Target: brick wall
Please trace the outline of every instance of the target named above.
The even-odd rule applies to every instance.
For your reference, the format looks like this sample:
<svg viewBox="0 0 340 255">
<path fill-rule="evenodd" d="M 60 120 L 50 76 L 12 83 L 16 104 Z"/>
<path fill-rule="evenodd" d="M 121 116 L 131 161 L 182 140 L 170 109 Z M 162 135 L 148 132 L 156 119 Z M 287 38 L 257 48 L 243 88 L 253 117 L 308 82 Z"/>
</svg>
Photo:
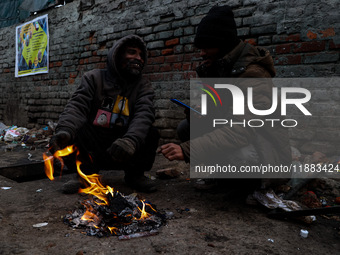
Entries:
<svg viewBox="0 0 340 255">
<path fill-rule="evenodd" d="M 125 35 L 133 33 L 140 35 L 147 42 L 149 53 L 148 65 L 145 71 L 156 91 L 156 99 L 157 117 L 155 125 L 160 129 L 162 141 L 176 141 L 176 126 L 184 116 L 182 110 L 170 102 L 168 98 L 175 97 L 181 100 L 188 100 L 188 89 L 189 79 L 195 76 L 194 68 L 198 65 L 199 54 L 193 45 L 196 26 L 214 4 L 229 4 L 234 10 L 239 36 L 249 43 L 266 47 L 273 55 L 278 77 L 320 77 L 340 75 L 339 52 L 340 43 L 339 30 L 339 1 L 333 0 L 325 2 L 310 0 L 301 1 L 241 0 L 220 1 L 196 0 L 183 1 L 173 0 L 150 1 L 132 0 L 127 1 L 117 0 L 78 0 L 40 14 L 49 14 L 50 49 L 50 69 L 48 74 L 14 78 L 15 58 L 15 26 L 0 29 L 0 120 L 8 125 L 12 124 L 29 127 L 46 124 L 51 120 L 56 122 L 68 99 L 79 84 L 83 73 L 94 68 L 106 68 L 106 54 L 115 41 Z M 310 132 L 302 138 L 297 131 L 291 131 L 292 143 L 305 151 L 320 150 L 330 154 L 340 153 L 339 147 L 340 137 L 336 135 L 329 139 L 316 135 L 316 131 L 321 129 L 330 135 L 337 133 L 337 123 L 328 119 L 328 124 L 320 127 L 317 120 L 309 126 Z M 335 92 L 330 100 L 335 106 L 340 100 L 340 94 Z M 313 115 L 313 120 L 324 117 L 324 113 Z M 328 118 L 337 118 L 333 115 Z M 319 109 L 318 105 L 312 107 Z"/>
</svg>

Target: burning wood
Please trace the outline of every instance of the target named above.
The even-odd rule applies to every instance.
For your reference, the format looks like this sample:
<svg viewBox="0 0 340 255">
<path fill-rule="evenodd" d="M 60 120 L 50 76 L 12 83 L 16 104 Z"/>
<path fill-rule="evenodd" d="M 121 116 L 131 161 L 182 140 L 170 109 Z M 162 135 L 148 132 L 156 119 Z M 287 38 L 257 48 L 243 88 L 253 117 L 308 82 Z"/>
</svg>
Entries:
<svg viewBox="0 0 340 255">
<path fill-rule="evenodd" d="M 158 230 L 166 221 L 165 214 L 159 212 L 151 203 L 144 200 L 139 200 L 136 195 L 125 196 L 121 193 L 108 186 L 104 187 L 100 181 L 98 174 L 86 175 L 80 170 L 81 161 L 76 160 L 78 174 L 81 176 L 87 185 L 87 187 L 78 191 L 84 193 L 91 195 L 91 198 L 83 202 L 81 207 L 68 214 L 64 218 L 64 222 L 74 228 L 84 228 L 87 235 L 100 237 L 114 235 L 122 236 L 122 240 L 145 236 L 154 235 Z M 53 173 L 53 162 L 54 158 L 58 159 L 63 167 L 63 162 L 61 157 L 66 156 L 74 152 L 79 154 L 78 150 L 73 146 L 68 146 L 65 149 L 55 152 L 53 156 L 48 156 L 44 153 L 45 168 L 45 172 L 50 180 L 54 180 Z"/>
</svg>

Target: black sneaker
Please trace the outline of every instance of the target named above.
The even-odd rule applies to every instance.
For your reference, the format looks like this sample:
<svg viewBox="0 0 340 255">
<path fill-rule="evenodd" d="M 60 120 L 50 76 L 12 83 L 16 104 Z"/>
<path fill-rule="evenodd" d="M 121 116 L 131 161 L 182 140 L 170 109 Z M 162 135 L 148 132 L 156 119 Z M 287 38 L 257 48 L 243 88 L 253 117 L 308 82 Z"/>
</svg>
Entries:
<svg viewBox="0 0 340 255">
<path fill-rule="evenodd" d="M 148 193 L 155 192 L 157 189 L 154 181 L 150 180 L 150 179 L 143 175 L 144 176 L 125 176 L 124 179 L 126 183 L 129 187 L 138 191 Z"/>
</svg>

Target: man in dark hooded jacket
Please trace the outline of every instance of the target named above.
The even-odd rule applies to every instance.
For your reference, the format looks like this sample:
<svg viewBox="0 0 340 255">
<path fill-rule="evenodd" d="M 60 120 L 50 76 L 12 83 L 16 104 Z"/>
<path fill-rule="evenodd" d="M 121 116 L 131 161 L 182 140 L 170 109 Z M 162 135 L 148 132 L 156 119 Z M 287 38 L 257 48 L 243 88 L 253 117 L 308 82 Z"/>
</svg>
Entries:
<svg viewBox="0 0 340 255">
<path fill-rule="evenodd" d="M 170 160 L 182 160 L 199 159 L 213 151 L 222 151 L 226 157 L 233 154 L 232 161 L 237 157 L 244 157 L 240 161 L 246 164 L 256 163 L 257 164 L 286 165 L 291 163 L 291 155 L 287 129 L 280 126 L 257 128 L 243 127 L 239 125 L 222 127 L 190 140 L 190 123 L 187 117 L 178 127 L 178 135 L 182 142 L 180 145 L 172 143 L 161 146 L 162 154 Z M 268 50 L 245 43 L 238 38 L 234 16 L 229 6 L 214 6 L 201 21 L 198 27 L 194 42 L 195 46 L 201 50 L 200 54 L 204 62 L 195 70 L 200 78 L 224 77 L 237 78 L 271 78 L 275 76 L 275 71 L 272 58 Z M 255 109 L 267 109 L 271 108 L 272 83 L 263 82 L 259 79 L 253 79 L 251 83 L 245 82 L 239 84 L 239 88 L 246 94 L 250 83 L 253 89 L 253 104 Z M 247 120 L 260 118 L 246 111 L 242 119 Z M 232 108 L 232 100 L 228 102 L 223 101 L 223 109 Z M 238 116 L 232 116 L 236 121 Z"/>
<path fill-rule="evenodd" d="M 96 173 L 103 169 L 124 169 L 126 183 L 133 188 L 145 192 L 151 192 L 155 190 L 154 183 L 144 176 L 144 171 L 150 170 L 154 161 L 159 138 L 158 131 L 151 126 L 155 119 L 153 103 L 154 93 L 152 86 L 142 75 L 143 68 L 146 63 L 147 53 L 146 46 L 142 39 L 135 35 L 129 35 L 117 41 L 108 53 L 107 70 L 96 69 L 85 73 L 79 86 L 69 101 L 59 119 L 55 134 L 50 143 L 54 151 L 74 143 L 81 153 L 78 157 L 82 163 L 80 169 L 86 175 Z M 67 193 L 76 192 L 81 183 L 73 181 L 64 184 L 63 191 Z"/>
</svg>

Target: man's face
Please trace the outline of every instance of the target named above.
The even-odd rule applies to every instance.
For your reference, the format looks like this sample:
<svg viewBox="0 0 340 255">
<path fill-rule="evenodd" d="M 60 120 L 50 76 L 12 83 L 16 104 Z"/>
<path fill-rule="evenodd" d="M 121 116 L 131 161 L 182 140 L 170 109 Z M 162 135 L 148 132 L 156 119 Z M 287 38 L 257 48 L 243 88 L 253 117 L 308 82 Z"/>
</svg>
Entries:
<svg viewBox="0 0 340 255">
<path fill-rule="evenodd" d="M 203 59 L 202 65 L 203 63 L 206 67 L 210 67 L 214 62 L 220 58 L 220 49 L 218 48 L 205 48 L 200 50 L 200 55 Z"/>
<path fill-rule="evenodd" d="M 141 74 L 142 71 L 144 66 L 144 60 L 142 56 L 142 50 L 137 47 L 126 47 L 124 54 L 123 52 L 122 63 L 122 70 L 128 74 L 136 76 Z"/>
</svg>

